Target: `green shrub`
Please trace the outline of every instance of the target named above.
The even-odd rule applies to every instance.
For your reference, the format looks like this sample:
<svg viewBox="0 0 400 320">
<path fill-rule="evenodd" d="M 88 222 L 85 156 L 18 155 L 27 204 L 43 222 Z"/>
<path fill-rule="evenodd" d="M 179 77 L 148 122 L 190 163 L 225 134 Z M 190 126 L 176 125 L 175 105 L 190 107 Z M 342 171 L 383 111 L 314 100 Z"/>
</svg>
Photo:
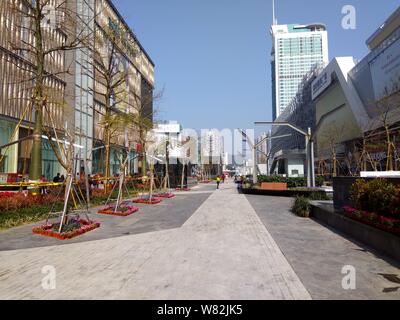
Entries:
<svg viewBox="0 0 400 320">
<path fill-rule="evenodd" d="M 310 216 L 311 208 L 310 199 L 303 197 L 297 197 L 292 208 L 292 212 L 298 216 L 307 218 Z"/>
<path fill-rule="evenodd" d="M 310 193 L 310 194 L 307 198 L 312 201 L 326 201 L 331 200 L 327 194 L 326 192 L 322 192 L 314 191 Z"/>
<path fill-rule="evenodd" d="M 325 181 L 324 177 L 320 176 L 317 176 L 316 179 L 316 186 L 318 187 L 322 187 L 324 185 Z"/>
<path fill-rule="evenodd" d="M 353 185 L 350 192 L 352 201 L 356 209 L 374 213 L 385 216 L 400 213 L 399 207 L 400 199 L 400 189 L 396 189 L 396 186 L 384 179 L 374 179 L 369 181 L 363 180 L 358 180 Z"/>
<path fill-rule="evenodd" d="M 307 187 L 307 179 L 306 177 L 300 178 L 287 178 L 279 176 L 265 176 L 263 175 L 259 177 L 259 182 L 262 183 L 264 182 L 269 183 L 287 183 L 289 189 L 290 188 L 296 188 Z M 324 181 L 323 177 L 317 177 L 316 179 L 316 183 L 317 187 L 321 187 L 324 183 Z"/>
</svg>

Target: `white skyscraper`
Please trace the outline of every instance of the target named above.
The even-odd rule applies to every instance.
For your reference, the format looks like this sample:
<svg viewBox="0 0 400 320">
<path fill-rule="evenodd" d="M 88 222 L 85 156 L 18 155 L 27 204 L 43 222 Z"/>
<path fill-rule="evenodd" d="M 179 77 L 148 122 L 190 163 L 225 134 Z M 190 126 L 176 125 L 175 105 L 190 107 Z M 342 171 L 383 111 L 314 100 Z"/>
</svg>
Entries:
<svg viewBox="0 0 400 320">
<path fill-rule="evenodd" d="M 297 93 L 299 85 L 306 74 L 313 68 L 324 64 L 328 64 L 329 60 L 328 47 L 328 36 L 325 25 L 321 24 L 298 25 L 294 24 L 282 25 L 277 25 L 274 17 L 274 22 L 271 28 L 272 44 L 273 44 L 271 56 L 272 80 L 273 118 L 275 121 L 286 107 L 290 103 Z"/>
</svg>

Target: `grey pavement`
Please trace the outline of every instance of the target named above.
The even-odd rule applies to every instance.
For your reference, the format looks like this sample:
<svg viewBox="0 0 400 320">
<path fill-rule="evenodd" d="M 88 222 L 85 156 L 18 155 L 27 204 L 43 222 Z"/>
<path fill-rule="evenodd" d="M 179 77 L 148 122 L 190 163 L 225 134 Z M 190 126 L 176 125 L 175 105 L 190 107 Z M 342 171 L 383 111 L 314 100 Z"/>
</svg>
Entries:
<svg viewBox="0 0 400 320">
<path fill-rule="evenodd" d="M 287 198 L 254 196 L 250 195 L 247 198 L 295 271 L 314 299 L 400 299 L 400 285 L 385 279 L 381 274 L 397 275 L 400 279 L 399 264 L 391 259 L 378 255 L 375 251 L 352 239 L 315 221 L 298 217 L 289 212 L 294 199 Z M 343 276 L 341 272 L 343 267 L 348 265 L 355 267 L 356 271 L 356 290 L 343 290 L 342 285 Z"/>
<path fill-rule="evenodd" d="M 222 186 L 222 190 L 215 191 L 180 228 L 94 241 L 89 241 L 60 246 L 46 247 L 0 252 L 0 298 L 7 299 L 199 299 L 311 299 L 310 295 L 295 273 L 245 197 L 238 194 L 232 184 Z M 40 284 L 44 276 L 41 271 L 45 265 L 55 266 L 56 270 L 56 290 L 45 291 Z"/>
<path fill-rule="evenodd" d="M 211 186 L 206 186 L 199 188 L 195 188 L 193 192 L 187 193 L 176 193 L 177 197 L 170 199 L 165 199 L 162 203 L 155 205 L 151 205 L 133 204 L 140 209 L 137 213 L 127 217 L 120 217 L 95 214 L 101 207 L 94 208 L 90 210 L 90 219 L 101 222 L 101 228 L 100 228 L 74 239 L 63 241 L 51 238 L 33 234 L 31 231 L 33 227 L 44 223 L 42 222 L 26 225 L 9 230 L 0 232 L 0 251 L 60 245 L 112 238 L 129 235 L 172 229 L 181 227 L 200 206 L 211 194 L 215 189 Z"/>
<path fill-rule="evenodd" d="M 63 242 L 30 234 L 31 226 L 25 226 L 0 233 L 0 299 L 194 299 L 218 300 L 241 299 L 269 300 L 292 299 L 400 299 L 400 292 L 394 289 L 398 286 L 378 274 L 400 275 L 398 267 L 394 262 L 378 256 L 365 247 L 311 220 L 299 218 L 289 212 L 293 199 L 238 194 L 233 184 L 221 184 L 221 190 L 215 191 L 215 184 L 197 186 L 192 192 L 179 192 L 176 197 L 155 206 L 141 206 L 141 213 L 125 218 L 120 217 L 98 216 L 103 222 L 102 228 L 71 241 Z M 353 265 L 357 271 L 357 290 L 350 291 L 343 290 L 341 269 L 345 265 Z M 56 271 L 56 290 L 45 290 L 41 285 L 45 276 L 42 272 L 43 266 L 54 266 Z"/>
</svg>

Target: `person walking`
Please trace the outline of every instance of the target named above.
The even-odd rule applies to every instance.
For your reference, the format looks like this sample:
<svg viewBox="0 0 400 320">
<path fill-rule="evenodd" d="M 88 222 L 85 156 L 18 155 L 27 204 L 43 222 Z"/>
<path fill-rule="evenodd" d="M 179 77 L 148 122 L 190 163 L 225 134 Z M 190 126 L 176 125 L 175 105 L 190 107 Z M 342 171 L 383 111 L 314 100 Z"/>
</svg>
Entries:
<svg viewBox="0 0 400 320">
<path fill-rule="evenodd" d="M 42 186 L 41 188 L 40 186 L 40 190 L 42 195 L 46 195 L 48 192 L 46 186 Z M 44 184 L 48 182 L 44 175 L 42 175 L 39 181 L 41 183 L 39 184 Z"/>
<path fill-rule="evenodd" d="M 221 178 L 218 176 L 216 180 L 217 182 L 217 188 L 218 190 L 221 182 Z"/>
<path fill-rule="evenodd" d="M 54 177 L 53 182 L 55 183 L 59 183 L 61 179 L 60 173 L 56 173 L 58 174 Z"/>
</svg>

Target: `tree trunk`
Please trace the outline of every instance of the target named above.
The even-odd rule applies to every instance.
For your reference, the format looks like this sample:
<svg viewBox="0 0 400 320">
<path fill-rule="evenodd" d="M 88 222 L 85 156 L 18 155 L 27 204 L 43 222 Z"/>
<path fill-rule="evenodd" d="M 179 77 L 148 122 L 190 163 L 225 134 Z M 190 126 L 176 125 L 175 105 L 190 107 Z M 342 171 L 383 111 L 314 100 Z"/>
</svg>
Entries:
<svg viewBox="0 0 400 320">
<path fill-rule="evenodd" d="M 105 184 L 105 188 L 104 188 L 106 195 L 108 191 L 108 180 L 110 177 L 110 168 L 111 148 L 111 141 L 110 132 L 109 128 L 106 128 L 105 131 L 105 138 L 106 136 L 105 143 L 106 143 L 105 150 L 105 180 L 106 178 Z"/>
<path fill-rule="evenodd" d="M 150 168 L 150 183 L 149 200 L 151 204 L 151 202 L 153 197 L 153 193 L 154 179 L 153 169 L 153 165 L 151 165 Z"/>
<path fill-rule="evenodd" d="M 336 154 L 333 158 L 333 177 L 337 177 L 337 161 Z"/>
<path fill-rule="evenodd" d="M 45 101 L 43 94 L 44 88 L 44 50 L 42 40 L 42 31 L 41 27 L 42 19 L 41 5 L 38 0 L 34 12 L 35 16 L 34 21 L 34 35 L 36 46 L 36 76 L 34 90 L 34 97 L 33 95 L 35 110 L 35 120 L 33 134 L 33 142 L 31 154 L 30 175 L 30 180 L 37 181 L 39 180 L 42 174 L 42 145 L 43 123 L 43 108 Z"/>
<path fill-rule="evenodd" d="M 390 135 L 390 131 L 388 127 L 386 125 L 385 127 L 387 142 L 387 162 L 386 171 L 393 171 L 394 169 L 393 163 L 392 144 Z"/>
<path fill-rule="evenodd" d="M 183 166 L 182 169 L 181 185 L 181 190 L 185 189 L 184 188 L 185 171 L 185 166 L 186 166 L 183 162 L 182 165 Z"/>
<path fill-rule="evenodd" d="M 165 190 L 169 190 L 170 189 L 169 166 L 169 143 L 167 140 L 166 147 L 166 153 L 165 174 L 164 188 Z"/>
</svg>

